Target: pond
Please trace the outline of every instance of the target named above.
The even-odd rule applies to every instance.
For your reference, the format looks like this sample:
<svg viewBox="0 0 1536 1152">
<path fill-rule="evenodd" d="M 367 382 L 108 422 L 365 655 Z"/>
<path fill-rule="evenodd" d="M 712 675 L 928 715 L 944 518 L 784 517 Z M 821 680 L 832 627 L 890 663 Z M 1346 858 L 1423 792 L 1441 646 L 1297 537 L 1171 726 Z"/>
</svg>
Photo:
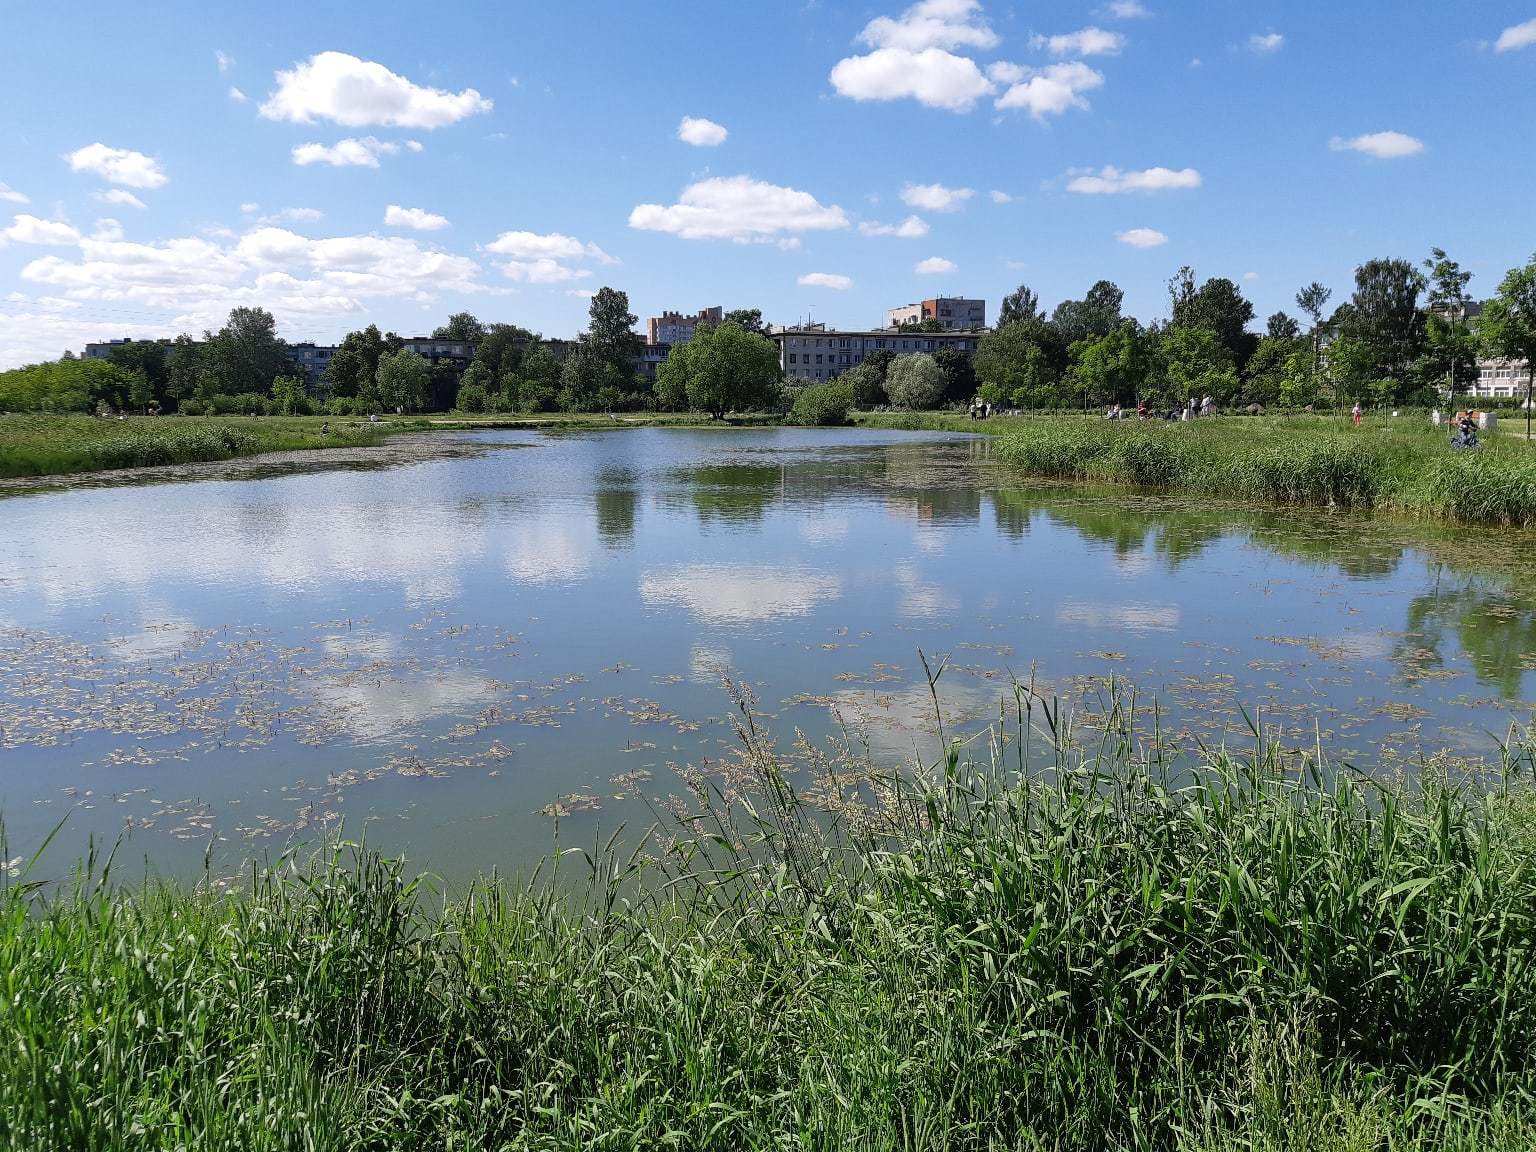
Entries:
<svg viewBox="0 0 1536 1152">
<path fill-rule="evenodd" d="M 0 803 L 11 855 L 30 854 L 62 819 L 43 874 L 66 873 L 88 844 L 121 842 L 119 868 L 195 876 L 207 850 L 221 871 L 338 829 L 449 876 L 528 869 L 560 842 L 581 844 L 653 820 L 649 799 L 679 792 L 676 771 L 708 771 L 734 744 L 724 673 L 747 684 L 782 743 L 847 731 L 883 763 L 933 756 L 932 705 L 919 653 L 938 667 L 945 721 L 955 733 L 984 730 L 1016 675 L 1076 700 L 1099 695 L 1108 676 L 1128 680 L 1168 733 L 1245 745 L 1254 709 L 1298 747 L 1316 743 L 1370 771 L 1397 771 L 1422 755 L 1487 756 L 1512 722 L 1530 723 L 1536 684 L 1536 592 L 1529 583 L 1532 535 L 1432 528 L 1321 510 L 1285 512 L 1024 484 L 993 465 L 986 438 L 857 430 L 633 430 L 435 434 L 413 450 L 251 462 L 157 477 L 38 487 L 0 499 Z"/>
</svg>

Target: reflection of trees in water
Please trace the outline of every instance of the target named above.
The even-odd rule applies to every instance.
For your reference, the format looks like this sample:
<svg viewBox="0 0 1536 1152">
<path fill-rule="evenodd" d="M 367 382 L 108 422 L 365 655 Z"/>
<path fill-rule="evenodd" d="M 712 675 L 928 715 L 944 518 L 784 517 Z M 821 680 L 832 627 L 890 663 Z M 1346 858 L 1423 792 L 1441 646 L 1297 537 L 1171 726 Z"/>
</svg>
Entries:
<svg viewBox="0 0 1536 1152">
<path fill-rule="evenodd" d="M 1202 554 L 1212 543 L 1234 537 L 1271 554 L 1362 580 L 1378 580 L 1395 574 L 1410 551 L 1423 555 L 1428 564 L 1441 566 L 1435 589 L 1410 601 L 1404 628 L 1409 637 L 1395 646 L 1392 659 L 1407 679 L 1415 680 L 1445 664 L 1444 646 L 1452 639 L 1467 656 L 1477 680 L 1510 700 L 1519 700 L 1525 675 L 1536 663 L 1536 601 L 1519 580 L 1530 550 L 1529 538 L 1490 531 L 1474 536 L 1437 526 L 1419 527 L 1352 516 L 1225 509 L 1191 509 L 1166 506 L 1138 508 L 1112 498 L 1086 499 L 1081 495 L 1044 490 L 1004 489 L 988 493 L 1000 532 L 1021 540 L 1037 515 L 1091 540 L 1109 544 L 1119 559 L 1145 550 L 1160 557 L 1173 568 Z"/>
<path fill-rule="evenodd" d="M 598 471 L 593 495 L 597 531 L 602 544 L 609 549 L 629 548 L 633 545 L 638 498 L 637 477 L 633 470 L 626 468 L 608 468 Z"/>
<path fill-rule="evenodd" d="M 1468 659 L 1479 683 L 1492 687 L 1506 700 L 1519 701 L 1525 674 L 1536 667 L 1536 605 L 1516 598 L 1515 589 L 1503 581 L 1441 573 L 1433 590 L 1412 600 L 1408 609 L 1408 628 L 1413 642 L 1402 646 L 1397 658 L 1408 677 L 1444 665 L 1443 647 L 1452 636 Z"/>
</svg>

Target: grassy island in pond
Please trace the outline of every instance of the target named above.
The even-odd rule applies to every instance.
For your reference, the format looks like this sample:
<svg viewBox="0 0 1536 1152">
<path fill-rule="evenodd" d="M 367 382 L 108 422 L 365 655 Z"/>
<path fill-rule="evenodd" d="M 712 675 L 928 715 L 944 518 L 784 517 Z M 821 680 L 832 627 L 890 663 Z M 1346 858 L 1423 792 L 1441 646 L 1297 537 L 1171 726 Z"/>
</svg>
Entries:
<svg viewBox="0 0 1536 1152">
<path fill-rule="evenodd" d="M 1415 785 L 1377 784 L 1267 743 L 1242 758 L 1211 752 L 1172 758 L 1138 743 L 1122 710 L 1099 718 L 1106 738 L 1094 754 L 1055 752 L 1054 712 L 1021 697 L 1015 740 L 977 769 L 955 749 L 923 775 L 934 787 L 875 783 L 876 804 L 834 833 L 802 811 L 781 773 L 783 759 L 748 722 L 729 789 L 629 861 L 598 847 L 566 857 L 564 878 L 520 886 L 489 880 L 446 900 L 399 864 L 344 846 L 306 864 L 285 860 L 232 886 L 118 888 L 98 861 L 59 895 L 29 889 L 26 871 L 0 893 L 1 1043 L 0 1126 L 15 1146 L 38 1149 L 827 1148 L 1435 1149 L 1528 1150 L 1536 1140 L 1536 816 L 1530 744 L 1513 746 L 1488 781 L 1459 780 L 1431 761 Z M 1031 728 L 1044 747 L 1006 771 Z"/>
<path fill-rule="evenodd" d="M 115 469 L 225 460 L 268 452 L 377 445 L 391 432 L 425 426 L 418 420 L 372 424 L 349 419 L 288 417 L 162 417 L 101 418 L 84 415 L 14 415 L 0 417 L 0 477 L 31 477 Z"/>
</svg>

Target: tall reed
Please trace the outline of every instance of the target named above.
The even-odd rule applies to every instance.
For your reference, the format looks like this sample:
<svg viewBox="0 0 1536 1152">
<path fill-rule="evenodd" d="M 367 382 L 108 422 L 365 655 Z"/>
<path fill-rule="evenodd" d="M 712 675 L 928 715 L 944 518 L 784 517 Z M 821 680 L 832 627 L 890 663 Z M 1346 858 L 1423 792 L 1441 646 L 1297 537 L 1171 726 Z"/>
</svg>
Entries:
<svg viewBox="0 0 1536 1152">
<path fill-rule="evenodd" d="M 50 895 L 26 872 L 0 895 L 0 1130 L 12 1146 L 43 1149 L 514 1148 L 1529 1148 L 1536 1139 L 1536 811 L 1531 737 L 1518 733 L 1488 779 L 1459 778 L 1432 761 L 1414 782 L 1380 782 L 1272 741 L 1259 723 L 1247 751 L 1169 747 L 1121 696 L 1079 729 L 1053 704 L 1019 687 L 984 746 L 946 738 L 936 761 L 895 776 L 834 756 L 821 768 L 864 787 L 867 819 L 830 819 L 798 798 L 792 768 L 742 697 L 737 758 L 715 786 L 698 779 L 691 807 L 621 853 L 619 837 L 556 855 L 554 872 L 517 885 L 490 878 L 453 897 L 357 844 L 255 868 L 236 891 L 117 885 L 110 861 L 87 860 L 71 883 Z"/>
</svg>

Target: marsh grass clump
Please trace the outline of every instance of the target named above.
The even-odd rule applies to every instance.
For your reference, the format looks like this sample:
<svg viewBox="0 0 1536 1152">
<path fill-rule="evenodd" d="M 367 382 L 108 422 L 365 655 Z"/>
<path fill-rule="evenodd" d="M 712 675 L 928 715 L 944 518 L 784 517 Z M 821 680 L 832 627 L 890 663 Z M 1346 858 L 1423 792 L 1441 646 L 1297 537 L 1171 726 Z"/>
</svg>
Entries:
<svg viewBox="0 0 1536 1152">
<path fill-rule="evenodd" d="M 621 855 L 616 840 L 559 856 L 555 873 L 520 885 L 489 879 L 452 898 L 356 844 L 256 869 L 237 889 L 117 886 L 110 863 L 87 862 L 72 884 L 46 894 L 25 873 L 1 894 L 0 1131 L 25 1148 L 765 1148 L 1526 1149 L 1536 1140 L 1536 823 L 1530 738 L 1513 741 L 1489 780 L 1459 779 L 1435 762 L 1413 783 L 1379 783 L 1256 735 L 1247 753 L 1164 745 L 1117 699 L 1080 734 L 1054 705 L 1020 688 L 985 752 L 946 738 L 936 761 L 881 785 L 876 818 L 854 826 L 808 810 L 790 784 L 789 767 L 743 697 L 732 791 L 697 782 L 690 802 L 640 847 Z"/>
<path fill-rule="evenodd" d="M 23 477 L 224 460 L 273 451 L 374 445 L 406 425 L 395 423 L 368 424 L 320 418 L 142 417 L 119 421 L 80 415 L 16 415 L 0 417 L 0 477 Z M 425 427 L 418 422 L 411 422 L 410 427 Z"/>
<path fill-rule="evenodd" d="M 1371 421 L 1358 431 L 1313 420 L 1203 421 L 1185 424 L 1065 420 L 1020 422 L 998 439 L 997 457 L 1026 475 L 1197 493 L 1220 498 L 1391 511 L 1462 522 L 1519 526 L 1536 525 L 1536 452 L 1523 443 L 1491 439 L 1477 452 L 1455 453 L 1436 429 Z"/>
</svg>

